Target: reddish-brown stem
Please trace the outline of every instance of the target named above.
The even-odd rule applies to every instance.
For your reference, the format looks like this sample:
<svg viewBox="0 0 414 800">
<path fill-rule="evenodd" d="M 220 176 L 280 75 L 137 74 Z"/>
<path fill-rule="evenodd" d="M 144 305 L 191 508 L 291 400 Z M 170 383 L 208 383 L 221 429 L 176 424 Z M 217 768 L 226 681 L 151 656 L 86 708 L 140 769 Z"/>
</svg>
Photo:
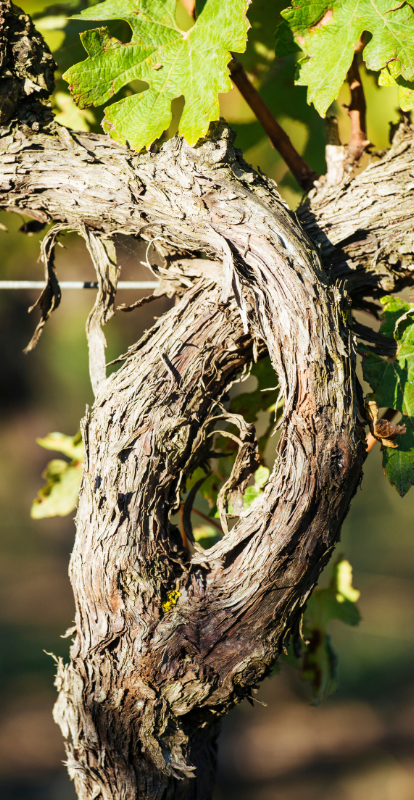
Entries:
<svg viewBox="0 0 414 800">
<path fill-rule="evenodd" d="M 186 10 L 189 15 L 194 18 L 195 18 L 195 0 L 181 0 L 182 4 Z"/>
<path fill-rule="evenodd" d="M 364 92 L 359 70 L 358 59 L 360 50 L 364 46 L 361 40 L 360 46 L 356 51 L 350 68 L 348 72 L 347 79 L 350 88 L 351 96 L 351 100 L 350 105 L 346 107 L 351 123 L 351 135 L 348 145 L 348 149 L 354 160 L 359 160 L 370 143 L 366 134 L 366 104 Z"/>
<path fill-rule="evenodd" d="M 184 503 L 181 503 L 179 509 L 180 531 L 184 548 L 188 551 L 188 541 L 184 526 L 184 521 L 183 517 L 184 511 Z"/>
<path fill-rule="evenodd" d="M 210 525 L 215 528 L 223 535 L 223 531 L 220 525 L 213 519 L 204 514 L 204 513 L 193 507 L 192 512 L 201 518 L 205 521 Z"/>
<path fill-rule="evenodd" d="M 399 412 L 395 410 L 390 408 L 382 415 L 381 420 L 386 420 L 391 422 Z M 366 441 L 367 443 L 367 448 L 366 452 L 369 453 L 374 447 L 378 440 L 370 433 L 368 433 Z"/>
<path fill-rule="evenodd" d="M 229 66 L 232 80 L 258 119 L 274 148 L 279 152 L 301 187 L 306 190 L 310 190 L 318 176 L 296 150 L 291 141 L 249 79 L 241 63 L 234 56 Z"/>
</svg>

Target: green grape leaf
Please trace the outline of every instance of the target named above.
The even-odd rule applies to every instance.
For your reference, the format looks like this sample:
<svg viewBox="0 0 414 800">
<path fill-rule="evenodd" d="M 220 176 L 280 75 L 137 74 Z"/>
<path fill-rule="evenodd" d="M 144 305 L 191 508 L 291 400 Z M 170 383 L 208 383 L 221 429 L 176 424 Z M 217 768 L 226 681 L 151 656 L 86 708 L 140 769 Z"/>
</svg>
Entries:
<svg viewBox="0 0 414 800">
<path fill-rule="evenodd" d="M 313 103 L 320 114 L 324 117 L 330 105 L 337 97 L 351 65 L 356 47 L 365 30 L 372 36 L 362 53 L 367 67 L 374 71 L 382 70 L 393 62 L 399 62 L 396 71 L 407 81 L 414 81 L 414 25 L 413 0 L 374 0 L 321 0 L 317 3 L 312 0 L 293 0 L 292 5 L 281 13 L 292 33 L 295 41 L 304 52 L 304 58 L 299 62 L 296 84 L 308 86 L 308 102 Z M 276 31 L 276 54 L 281 55 L 292 51 L 292 44 L 287 35 L 286 26 L 280 25 Z"/>
<path fill-rule="evenodd" d="M 73 460 L 69 462 L 60 459 L 56 459 L 49 462 L 42 476 L 46 479 L 46 484 L 41 488 L 32 504 L 31 517 L 37 519 L 48 517 L 68 515 L 76 508 L 82 476 L 84 453 L 82 439 L 80 432 L 73 437 L 58 433 L 52 433 L 42 439 L 37 440 L 38 444 L 47 449 L 59 451 Z"/>
<path fill-rule="evenodd" d="M 289 24 L 286 20 L 281 20 L 278 24 L 275 31 L 275 37 L 276 41 L 275 48 L 275 56 L 276 58 L 298 52 L 301 48 L 296 42 L 294 38 L 293 31 Z"/>
<path fill-rule="evenodd" d="M 278 379 L 270 360 L 269 355 L 253 364 L 250 375 L 256 377 L 258 382 L 258 386 L 254 391 L 242 393 L 234 397 L 231 402 L 230 410 L 238 414 L 242 414 L 245 419 L 248 423 L 256 422 L 260 411 L 273 411 L 275 408 L 275 392 L 278 387 Z"/>
<path fill-rule="evenodd" d="M 411 417 L 402 417 L 400 424 L 406 424 L 406 433 L 398 435 L 398 449 L 385 448 L 383 452 L 383 469 L 390 482 L 397 490 L 402 498 L 414 483 L 414 419 Z"/>
<path fill-rule="evenodd" d="M 383 358 L 371 352 L 365 352 L 363 358 L 363 372 L 365 380 L 370 384 L 373 394 L 373 399 L 379 407 L 390 407 L 410 417 L 414 415 L 414 306 L 398 298 L 387 297 L 382 300 L 385 306 L 382 325 L 379 331 L 387 336 L 395 338 L 399 347 L 395 358 Z"/>
<path fill-rule="evenodd" d="M 254 474 L 255 484 L 247 487 L 243 495 L 243 508 L 244 510 L 248 509 L 256 498 L 262 494 L 263 489 L 269 478 L 270 472 L 267 467 L 261 466 Z"/>
<path fill-rule="evenodd" d="M 378 84 L 381 86 L 387 86 L 398 85 L 398 92 L 399 106 L 404 112 L 408 112 L 414 108 L 414 81 L 408 81 L 401 76 L 401 75 L 397 66 L 400 62 L 396 61 L 391 63 L 381 71 L 378 80 Z"/>
<path fill-rule="evenodd" d="M 192 28 L 185 33 L 178 27 L 175 16 L 176 0 L 106 0 L 85 10 L 71 19 L 94 20 L 125 20 L 133 31 L 131 41 L 125 44 L 110 36 L 108 28 L 94 29 L 80 35 L 89 59 L 70 68 L 63 77 L 68 81 L 72 95 L 80 108 L 104 104 L 125 85 L 135 80 L 145 81 L 149 86 L 147 90 L 123 99 L 106 107 L 103 127 L 111 137 L 138 150 L 147 147 L 167 129 L 171 120 L 171 100 L 183 95 L 185 104 L 178 131 L 192 146 L 208 132 L 210 122 L 219 118 L 218 94 L 230 91 L 232 87 L 227 66 L 231 57 L 230 51 L 243 52 L 246 46 L 248 23 L 246 15 L 248 0 L 197 0 L 196 9 L 197 19 Z"/>
<path fill-rule="evenodd" d="M 380 328 L 380 332 L 390 338 L 399 338 L 404 330 L 410 323 L 408 318 L 405 323 L 403 318 L 414 306 L 401 298 L 392 296 L 384 296 L 380 301 L 384 306 L 384 310 L 381 316 L 382 322 Z"/>
<path fill-rule="evenodd" d="M 352 567 L 347 560 L 340 558 L 334 566 L 330 585 L 326 588 L 316 588 L 308 601 L 303 623 L 303 630 L 307 645 L 302 658 L 301 668 L 301 677 L 310 684 L 316 704 L 335 690 L 337 685 L 337 660 L 327 628 L 330 622 L 335 619 L 351 626 L 356 626 L 360 621 L 360 614 L 356 603 L 361 593 L 352 586 Z"/>
</svg>

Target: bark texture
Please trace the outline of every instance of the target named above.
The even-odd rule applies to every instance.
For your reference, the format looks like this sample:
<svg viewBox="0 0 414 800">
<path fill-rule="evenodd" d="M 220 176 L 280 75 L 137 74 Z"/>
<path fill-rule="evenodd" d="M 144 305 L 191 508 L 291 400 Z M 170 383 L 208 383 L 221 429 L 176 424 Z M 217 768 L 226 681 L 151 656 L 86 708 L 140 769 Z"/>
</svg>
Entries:
<svg viewBox="0 0 414 800">
<path fill-rule="evenodd" d="M 390 152 L 361 175 L 311 194 L 296 216 L 285 207 L 273 182 L 253 171 L 233 145 L 234 135 L 223 122 L 212 127 L 210 137 L 192 149 L 178 137 L 166 143 L 159 152 L 139 155 L 103 136 L 70 132 L 49 120 L 47 107 L 37 108 L 35 121 L 20 115 L 21 99 L 0 130 L 0 208 L 30 215 L 38 222 L 57 222 L 42 250 L 49 284 L 42 301 L 42 320 L 58 305 L 58 289 L 53 264 L 53 240 L 63 229 L 76 229 L 86 238 L 100 283 L 100 296 L 89 321 L 90 347 L 96 361 L 92 373 L 98 397 L 83 423 L 86 459 L 70 573 L 78 612 L 70 664 L 59 663 L 55 717 L 65 736 L 69 771 L 81 800 L 207 800 L 211 797 L 219 720 L 232 706 L 241 701 L 268 672 L 292 632 L 297 630 L 306 601 L 339 538 L 341 525 L 361 476 L 365 449 L 363 428 L 358 421 L 361 402 L 355 374 L 355 353 L 347 292 L 356 301 L 401 286 L 411 278 L 413 183 L 412 179 L 413 129 L 400 128 Z M 229 419 L 222 402 L 229 387 L 260 352 L 268 349 L 277 376 L 284 406 L 277 460 L 264 492 L 215 547 L 189 555 L 170 519 L 188 475 L 209 456 L 215 422 Z M 165 284 L 179 293 L 180 301 L 127 353 L 119 370 L 105 380 L 100 322 L 111 316 L 117 276 L 111 240 L 119 232 L 152 241 L 165 261 L 158 270 Z M 227 490 L 238 494 L 256 465 L 255 431 L 240 418 L 240 450 Z M 21 15 L 11 4 L 2 4 L 8 67 L 17 76 L 9 45 Z M 40 44 L 36 64 L 43 64 L 48 50 Z M 224 500 L 221 521 L 227 525 Z"/>
<path fill-rule="evenodd" d="M 161 188 L 156 214 L 163 213 L 161 234 L 171 247 L 208 252 L 216 265 L 216 283 L 202 277 L 127 356 L 120 370 L 102 385 L 90 418 L 85 421 L 86 466 L 77 519 L 77 537 L 71 565 L 71 578 L 77 601 L 77 633 L 70 666 L 60 668 L 61 693 L 55 713 L 67 737 L 71 768 L 80 798 L 102 797 L 209 797 L 212 742 L 218 719 L 251 691 L 266 674 L 301 616 L 307 597 L 331 553 L 360 476 L 364 450 L 357 420 L 358 405 L 353 345 L 339 291 L 329 287 L 315 251 L 268 182 L 254 175 L 254 192 L 234 176 L 238 165 L 227 127 L 220 128 L 215 139 L 193 150 L 177 139 L 167 144 L 156 158 L 151 158 L 151 184 L 141 172 L 145 186 Z M 182 482 L 208 454 L 214 421 L 227 415 L 218 402 L 244 364 L 253 358 L 254 343 L 264 340 L 277 373 L 284 402 L 283 433 L 275 468 L 263 495 L 216 546 L 187 559 L 169 522 L 170 512 L 177 509 Z M 245 478 L 250 432 L 241 420 L 242 452 L 231 481 L 233 492 Z M 106 762 L 94 771 L 94 761 L 104 750 Z M 186 192 L 175 190 L 186 175 Z"/>
<path fill-rule="evenodd" d="M 401 124 L 394 134 L 391 148 L 383 154 L 372 156 L 370 165 L 356 177 L 347 176 L 339 185 L 325 185 L 318 191 L 312 191 L 297 213 L 300 222 L 316 245 L 332 279 L 344 286 L 356 304 L 360 304 L 365 296 L 379 296 L 413 284 L 413 264 L 414 236 L 412 222 L 414 211 L 414 188 L 413 173 L 414 151 L 414 126 Z"/>
</svg>

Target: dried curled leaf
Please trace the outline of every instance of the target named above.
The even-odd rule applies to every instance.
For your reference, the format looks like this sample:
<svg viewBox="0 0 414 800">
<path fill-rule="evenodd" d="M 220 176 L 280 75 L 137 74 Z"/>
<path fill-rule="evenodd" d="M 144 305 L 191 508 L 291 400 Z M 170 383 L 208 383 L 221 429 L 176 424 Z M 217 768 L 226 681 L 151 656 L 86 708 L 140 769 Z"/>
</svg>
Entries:
<svg viewBox="0 0 414 800">
<path fill-rule="evenodd" d="M 406 424 L 398 425 L 386 419 L 379 419 L 378 412 L 378 407 L 374 401 L 370 401 L 365 405 L 371 433 L 379 441 L 380 441 L 383 447 L 393 448 L 397 448 L 398 444 L 395 441 L 396 437 L 406 433 Z"/>
</svg>

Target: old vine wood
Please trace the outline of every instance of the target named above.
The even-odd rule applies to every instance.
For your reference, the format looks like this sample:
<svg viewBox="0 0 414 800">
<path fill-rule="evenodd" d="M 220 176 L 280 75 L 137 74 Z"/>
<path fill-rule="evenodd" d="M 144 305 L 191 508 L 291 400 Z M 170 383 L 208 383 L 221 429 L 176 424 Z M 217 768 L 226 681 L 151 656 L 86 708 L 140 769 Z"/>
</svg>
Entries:
<svg viewBox="0 0 414 800">
<path fill-rule="evenodd" d="M 86 457 L 70 571 L 77 611 L 70 663 L 59 662 L 55 716 L 65 738 L 68 768 L 80 800 L 207 800 L 212 797 L 219 719 L 268 674 L 283 646 L 298 629 L 306 601 L 339 538 L 342 523 L 361 477 L 365 450 L 363 399 L 355 374 L 356 352 L 349 316 L 350 303 L 381 290 L 411 282 L 412 157 L 414 138 L 411 126 L 400 128 L 391 151 L 356 178 L 345 177 L 339 186 L 321 185 L 295 215 L 285 207 L 273 182 L 252 170 L 234 146 L 234 134 L 223 121 L 212 126 L 208 137 L 192 148 L 177 136 L 157 151 L 139 155 L 101 135 L 70 132 L 54 122 L 49 107 L 51 57 L 28 17 L 11 3 L 0 3 L 2 67 L 13 90 L 2 107 L 0 147 L 0 207 L 53 225 L 42 250 L 49 285 L 41 298 L 42 319 L 35 338 L 61 298 L 52 260 L 55 240 L 64 230 L 76 230 L 86 239 L 100 282 L 100 297 L 89 323 L 92 373 L 98 396 L 82 423 Z M 215 423 L 228 418 L 223 399 L 231 385 L 266 350 L 270 355 L 284 404 L 277 458 L 267 488 L 216 546 L 189 554 L 169 517 L 177 510 L 186 478 L 209 455 Z M 113 242 L 119 232 L 153 242 L 164 262 L 159 275 L 178 295 L 178 302 L 120 359 L 121 367 L 105 380 L 99 324 L 111 315 L 117 280 Z M 233 417 L 239 427 L 239 452 L 226 492 L 237 497 L 257 465 L 255 427 Z"/>
</svg>

